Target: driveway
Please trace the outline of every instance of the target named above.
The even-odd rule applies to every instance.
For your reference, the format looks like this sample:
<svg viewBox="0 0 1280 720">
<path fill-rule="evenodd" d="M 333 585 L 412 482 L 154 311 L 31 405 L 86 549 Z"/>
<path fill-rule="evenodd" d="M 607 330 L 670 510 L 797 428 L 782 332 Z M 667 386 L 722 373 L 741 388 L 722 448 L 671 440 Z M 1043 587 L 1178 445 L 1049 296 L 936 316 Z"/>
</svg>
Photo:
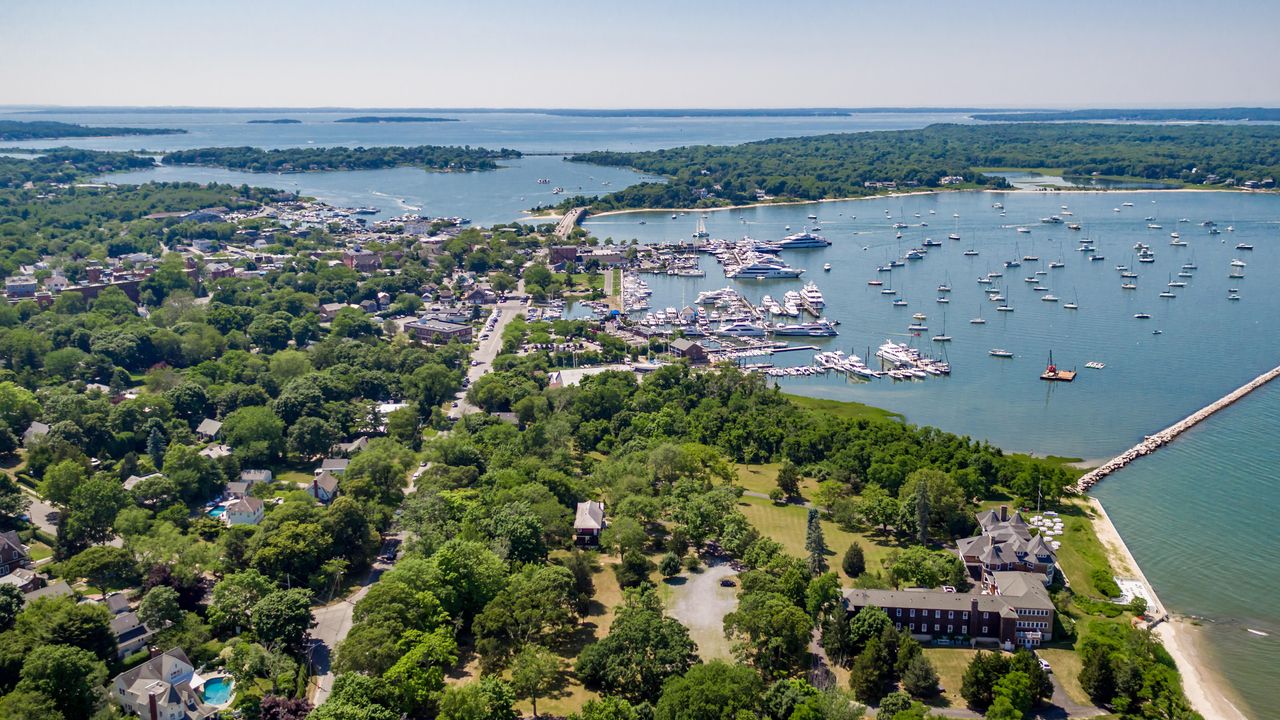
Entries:
<svg viewBox="0 0 1280 720">
<path fill-rule="evenodd" d="M 668 613 L 687 627 L 691 637 L 697 645 L 699 655 L 705 660 L 716 658 L 728 659 L 732 657 L 729 644 L 724 635 L 723 618 L 737 608 L 738 602 L 736 582 L 734 587 L 721 587 L 721 580 L 736 576 L 737 572 L 727 562 L 704 568 L 703 572 L 691 573 L 685 572 L 668 582 L 672 589 Z"/>
</svg>

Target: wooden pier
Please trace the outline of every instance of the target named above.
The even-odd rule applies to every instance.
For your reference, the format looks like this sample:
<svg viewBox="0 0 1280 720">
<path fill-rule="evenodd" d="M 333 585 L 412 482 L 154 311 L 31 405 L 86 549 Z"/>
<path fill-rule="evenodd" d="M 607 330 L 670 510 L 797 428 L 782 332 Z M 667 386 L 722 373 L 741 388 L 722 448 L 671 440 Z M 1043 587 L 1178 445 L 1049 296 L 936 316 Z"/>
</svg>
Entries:
<svg viewBox="0 0 1280 720">
<path fill-rule="evenodd" d="M 1233 404 L 1252 392 L 1280 376 L 1280 366 L 1268 371 L 1216 401 L 1169 427 L 1145 438 L 1142 442 L 1099 467 L 1082 476 L 1073 487 L 1076 492 L 1083 493 L 1087 491 L 1110 474 L 1126 466 L 1131 462 L 1152 452 L 1175 439 L 1179 435 L 1205 420 L 1217 412 Z"/>
</svg>

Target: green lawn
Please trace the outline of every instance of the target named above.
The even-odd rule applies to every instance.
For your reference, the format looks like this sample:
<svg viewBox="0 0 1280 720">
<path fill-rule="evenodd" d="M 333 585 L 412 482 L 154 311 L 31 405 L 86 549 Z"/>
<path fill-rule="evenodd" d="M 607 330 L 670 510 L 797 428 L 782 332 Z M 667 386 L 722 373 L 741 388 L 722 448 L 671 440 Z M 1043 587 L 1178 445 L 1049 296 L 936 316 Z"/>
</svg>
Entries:
<svg viewBox="0 0 1280 720">
<path fill-rule="evenodd" d="M 1058 564 L 1076 592 L 1101 597 L 1090 576 L 1093 569 L 1102 568 L 1110 576 L 1115 574 L 1105 548 L 1094 531 L 1092 523 L 1092 510 L 1080 500 L 1066 502 L 1060 511 L 1065 533 L 1058 537 L 1062 544 L 1057 552 Z"/>
<path fill-rule="evenodd" d="M 933 665 L 938 675 L 943 694 L 930 703 L 933 707 L 945 707 L 963 708 L 967 705 L 960 693 L 963 675 L 976 651 L 968 648 L 925 647 L 923 651 L 925 656 Z"/>
<path fill-rule="evenodd" d="M 784 393 L 786 398 L 801 408 L 828 413 L 841 418 L 883 420 L 889 419 L 901 421 L 905 419 L 902 414 L 856 402 L 839 401 Z"/>
<path fill-rule="evenodd" d="M 768 463 L 764 464 L 735 464 L 738 482 L 743 488 L 749 491 L 767 494 L 776 487 L 780 463 Z M 802 498 L 808 500 L 817 489 L 817 482 L 812 478 L 805 477 L 801 479 L 800 487 Z"/>
<path fill-rule="evenodd" d="M 769 500 L 745 495 L 738 503 L 738 508 L 761 533 L 781 543 L 789 554 L 798 557 L 807 557 L 807 552 L 804 547 L 807 522 L 807 508 L 797 505 L 777 505 Z M 821 522 L 826 542 L 830 551 L 828 559 L 831 569 L 840 573 L 842 579 L 849 580 L 840 568 L 844 553 L 853 542 L 858 541 L 862 546 L 868 571 L 878 571 L 882 569 L 882 562 L 896 546 L 891 540 L 858 532 L 846 531 L 834 523 L 825 520 Z"/>
</svg>

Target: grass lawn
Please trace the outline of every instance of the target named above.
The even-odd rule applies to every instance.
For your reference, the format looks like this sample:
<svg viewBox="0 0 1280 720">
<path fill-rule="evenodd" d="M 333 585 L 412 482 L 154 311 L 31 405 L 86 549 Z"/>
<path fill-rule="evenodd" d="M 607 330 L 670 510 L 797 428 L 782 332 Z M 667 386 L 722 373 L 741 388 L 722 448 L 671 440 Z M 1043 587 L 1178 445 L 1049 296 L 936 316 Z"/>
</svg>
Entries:
<svg viewBox="0 0 1280 720">
<path fill-rule="evenodd" d="M 783 393 L 786 398 L 801 408 L 828 413 L 837 417 L 849 419 L 896 420 L 901 421 L 905 419 L 903 415 L 887 410 L 855 402 L 847 402 Z"/>
<path fill-rule="evenodd" d="M 1072 700 L 1083 705 L 1091 705 L 1092 702 L 1082 688 L 1079 679 L 1082 663 L 1078 654 L 1073 650 L 1050 648 L 1039 648 L 1036 653 L 1051 664 L 1053 673 L 1062 684 L 1065 691 Z"/>
<path fill-rule="evenodd" d="M 738 508 L 761 533 L 781 543 L 789 554 L 802 558 L 808 556 L 804 546 L 807 521 L 807 508 L 797 505 L 776 505 L 770 500 L 748 496 L 739 499 Z M 843 579 L 848 580 L 840 568 L 842 558 L 849 546 L 857 540 L 862 546 L 868 571 L 882 571 L 882 562 L 896 546 L 892 541 L 862 533 L 846 531 L 834 523 L 823 520 L 822 525 L 825 540 L 829 548 L 828 561 L 832 570 L 838 572 Z"/>
<path fill-rule="evenodd" d="M 313 472 L 308 472 L 300 470 L 286 470 L 275 474 L 274 478 L 276 482 L 284 484 L 291 484 L 300 485 L 306 483 L 310 483 L 314 476 Z"/>
<path fill-rule="evenodd" d="M 1083 502 L 1074 500 L 1066 502 L 1059 512 L 1063 522 L 1064 534 L 1054 539 L 1060 539 L 1062 544 L 1057 553 L 1059 566 L 1076 592 L 1100 598 L 1104 596 L 1096 590 L 1090 575 L 1094 569 L 1101 568 L 1110 576 L 1115 574 L 1107 553 L 1093 528 L 1092 522 L 1093 512 Z"/>
<path fill-rule="evenodd" d="M 33 539 L 29 544 L 29 557 L 32 562 L 39 561 L 52 556 L 53 552 L 49 546 L 42 542 Z"/>
<path fill-rule="evenodd" d="M 965 708 L 966 704 L 960 693 L 963 675 L 976 650 L 966 648 L 924 647 L 923 652 L 933 665 L 938 675 L 943 694 L 934 699 L 930 704 L 935 707 L 946 707 Z"/>
<path fill-rule="evenodd" d="M 735 464 L 738 482 L 743 488 L 749 491 L 767 494 L 776 487 L 779 463 L 769 463 L 765 464 Z M 810 499 L 811 494 L 817 490 L 817 481 L 806 477 L 801 480 L 800 487 L 802 498 L 806 500 Z"/>
</svg>

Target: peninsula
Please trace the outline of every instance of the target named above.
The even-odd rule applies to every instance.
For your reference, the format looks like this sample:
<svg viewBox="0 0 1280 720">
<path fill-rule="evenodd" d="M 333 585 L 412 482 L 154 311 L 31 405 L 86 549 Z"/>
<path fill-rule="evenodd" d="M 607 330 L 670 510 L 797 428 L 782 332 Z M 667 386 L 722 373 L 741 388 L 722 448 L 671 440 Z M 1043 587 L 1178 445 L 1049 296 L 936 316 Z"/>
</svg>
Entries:
<svg viewBox="0 0 1280 720">
<path fill-rule="evenodd" d="M 418 167 L 433 171 L 472 171 L 497 169 L 497 160 L 522 157 L 519 151 L 504 148 L 496 150 L 468 147 L 424 146 L 396 147 L 349 148 L 341 147 L 319 148 L 310 147 L 265 150 L 251 147 L 216 147 L 174 151 L 163 156 L 162 163 L 169 165 L 199 165 L 257 172 L 301 172 L 381 169 L 399 167 Z"/>
<path fill-rule="evenodd" d="M 256 119 L 248 120 L 246 124 L 274 124 L 278 125 L 291 124 L 302 124 L 301 120 L 290 118 L 281 118 L 277 119 Z"/>
<path fill-rule="evenodd" d="M 1007 187 L 1006 181 L 988 168 L 1055 169 L 1055 174 L 1164 181 L 1178 187 L 1271 189 L 1280 173 L 1280 158 L 1273 151 L 1280 139 L 1280 126 L 1207 125 L 1187 126 L 1016 123 L 984 125 L 935 124 L 919 130 L 868 132 L 766 140 L 731 146 L 691 146 L 641 152 L 596 151 L 570 156 L 572 161 L 627 167 L 666 178 L 665 182 L 641 183 L 599 198 L 568 198 L 561 207 L 589 206 L 596 211 L 650 208 L 734 206 L 754 203 L 858 197 L 896 190 L 952 188 Z"/>
<path fill-rule="evenodd" d="M 341 119 L 334 121 L 340 123 L 367 123 L 371 124 L 392 123 L 424 123 L 447 122 L 459 122 L 457 118 L 430 117 L 414 116 L 393 116 L 359 116 Z"/>
<path fill-rule="evenodd" d="M 127 127 L 99 127 L 53 121 L 26 121 L 0 120 L 0 141 L 16 141 L 75 138 L 122 136 L 140 136 L 182 134 L 188 132 L 182 129 Z"/>
</svg>

